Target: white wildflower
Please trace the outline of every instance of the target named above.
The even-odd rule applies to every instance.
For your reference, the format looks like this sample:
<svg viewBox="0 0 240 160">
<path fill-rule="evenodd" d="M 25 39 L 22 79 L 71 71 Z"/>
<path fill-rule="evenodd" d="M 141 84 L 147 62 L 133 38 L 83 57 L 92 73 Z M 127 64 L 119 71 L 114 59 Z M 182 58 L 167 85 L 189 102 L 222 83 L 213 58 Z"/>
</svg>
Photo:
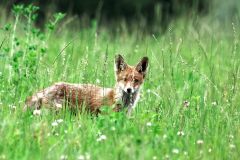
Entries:
<svg viewBox="0 0 240 160">
<path fill-rule="evenodd" d="M 97 140 L 98 142 L 103 141 L 107 139 L 106 135 L 100 135 L 98 139 L 97 137 Z"/>
<path fill-rule="evenodd" d="M 154 155 L 152 159 L 155 160 L 158 158 L 155 156 Z"/>
<path fill-rule="evenodd" d="M 107 139 L 106 135 L 102 135 L 99 137 L 103 140 L 106 140 Z"/>
<path fill-rule="evenodd" d="M 41 110 L 36 109 L 33 111 L 33 115 L 38 116 L 42 115 L 41 114 Z"/>
<path fill-rule="evenodd" d="M 150 93 L 152 91 L 149 89 L 147 89 L 147 93 Z"/>
<path fill-rule="evenodd" d="M 114 131 L 117 129 L 113 126 L 112 128 L 111 126 L 111 130 Z"/>
<path fill-rule="evenodd" d="M 60 160 L 66 160 L 67 158 L 67 156 L 65 155 L 61 155 L 60 158 Z"/>
<path fill-rule="evenodd" d="M 189 107 L 190 106 L 190 102 L 186 100 L 183 102 L 183 106 L 185 107 Z"/>
<path fill-rule="evenodd" d="M 179 150 L 175 148 L 175 149 L 172 150 L 172 153 L 177 154 L 179 153 Z"/>
<path fill-rule="evenodd" d="M 217 105 L 217 102 L 213 101 L 215 102 L 212 102 L 212 105 L 215 106 Z"/>
<path fill-rule="evenodd" d="M 83 155 L 79 155 L 78 158 L 78 160 L 85 160 L 85 156 Z"/>
<path fill-rule="evenodd" d="M 96 83 L 99 84 L 101 81 L 98 79 L 96 79 Z"/>
<path fill-rule="evenodd" d="M 228 146 L 232 149 L 236 148 L 237 147 L 233 144 L 231 144 Z"/>
<path fill-rule="evenodd" d="M 233 139 L 234 137 L 231 133 L 229 136 L 230 139 Z"/>
<path fill-rule="evenodd" d="M 201 145 L 202 143 L 203 145 L 204 141 L 200 139 L 201 140 L 197 140 L 197 144 Z"/>
<path fill-rule="evenodd" d="M 16 110 L 16 106 L 14 105 L 9 105 L 9 106 L 11 109 Z"/>
<path fill-rule="evenodd" d="M 85 155 L 86 160 L 90 160 L 90 155 L 91 154 L 87 153 Z"/>
<path fill-rule="evenodd" d="M 59 125 L 58 124 L 57 121 L 54 121 L 54 123 L 53 121 L 51 125 L 54 127 Z"/>
<path fill-rule="evenodd" d="M 5 154 L 1 154 L 3 155 L 0 155 L 0 159 L 2 160 L 6 159 L 6 155 Z"/>
<path fill-rule="evenodd" d="M 146 125 L 150 127 L 151 125 L 152 127 L 152 123 L 151 122 L 147 122 Z"/>
<path fill-rule="evenodd" d="M 210 149 L 209 147 L 208 152 L 211 153 L 212 151 L 211 147 Z"/>
<path fill-rule="evenodd" d="M 59 124 L 63 122 L 63 119 L 57 119 L 59 120 L 54 120 L 56 121 L 52 122 L 52 126 L 54 127 L 59 125 Z"/>
<path fill-rule="evenodd" d="M 167 137 L 167 135 L 165 133 L 163 136 L 163 139 L 166 139 Z"/>
<path fill-rule="evenodd" d="M 65 155 L 61 155 L 60 158 L 60 160 L 67 160 L 67 156 Z"/>
<path fill-rule="evenodd" d="M 186 134 L 182 131 L 178 131 L 177 134 L 179 136 L 184 136 Z"/>
<path fill-rule="evenodd" d="M 164 156 L 166 157 L 164 158 L 169 159 L 170 156 L 168 154 Z"/>
<path fill-rule="evenodd" d="M 60 124 L 61 123 L 63 122 L 63 119 L 59 119 L 55 121 Z"/>
<path fill-rule="evenodd" d="M 184 151 L 183 153 L 185 156 L 188 155 L 188 152 Z"/>
</svg>

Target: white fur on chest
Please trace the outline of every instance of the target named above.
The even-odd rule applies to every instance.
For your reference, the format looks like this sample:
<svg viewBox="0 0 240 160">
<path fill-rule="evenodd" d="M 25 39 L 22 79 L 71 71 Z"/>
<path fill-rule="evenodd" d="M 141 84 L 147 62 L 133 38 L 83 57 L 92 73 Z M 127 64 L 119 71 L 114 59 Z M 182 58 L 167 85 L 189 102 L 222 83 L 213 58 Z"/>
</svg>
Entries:
<svg viewBox="0 0 240 160">
<path fill-rule="evenodd" d="M 139 101 L 140 95 L 140 90 L 138 90 L 133 93 L 129 95 L 128 96 L 125 92 L 124 94 L 124 91 L 119 88 L 116 88 L 116 95 L 115 100 L 116 98 L 116 104 L 120 104 L 124 106 L 124 107 L 131 108 L 135 108 L 138 101 Z"/>
</svg>

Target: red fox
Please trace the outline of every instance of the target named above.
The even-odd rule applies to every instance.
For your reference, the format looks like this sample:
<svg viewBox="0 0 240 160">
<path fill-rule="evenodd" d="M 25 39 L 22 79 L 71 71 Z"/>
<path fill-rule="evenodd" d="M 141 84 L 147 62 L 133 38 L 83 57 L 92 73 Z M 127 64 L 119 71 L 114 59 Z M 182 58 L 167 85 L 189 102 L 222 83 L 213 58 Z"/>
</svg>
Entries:
<svg viewBox="0 0 240 160">
<path fill-rule="evenodd" d="M 117 55 L 115 58 L 115 66 L 116 84 L 114 88 L 105 88 L 90 84 L 74 84 L 63 82 L 59 82 L 36 93 L 26 99 L 24 110 L 28 108 L 39 109 L 43 106 L 48 106 L 58 110 L 64 107 L 62 106 L 67 104 L 71 108 L 77 108 L 81 109 L 84 105 L 86 108 L 86 110 L 96 114 L 100 113 L 100 107 L 104 105 L 109 106 L 114 106 L 113 111 L 117 112 L 126 108 L 127 110 L 127 115 L 130 115 L 132 111 L 139 99 L 140 90 L 146 76 L 148 67 L 148 57 L 143 57 L 139 63 L 135 66 L 131 66 L 126 63 L 121 55 Z"/>
</svg>

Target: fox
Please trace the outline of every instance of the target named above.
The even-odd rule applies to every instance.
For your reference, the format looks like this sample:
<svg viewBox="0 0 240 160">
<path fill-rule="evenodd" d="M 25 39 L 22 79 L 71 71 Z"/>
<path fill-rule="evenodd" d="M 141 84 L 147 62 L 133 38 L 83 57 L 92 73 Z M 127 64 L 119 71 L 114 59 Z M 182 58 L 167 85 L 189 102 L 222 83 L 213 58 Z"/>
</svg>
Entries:
<svg viewBox="0 0 240 160">
<path fill-rule="evenodd" d="M 49 107 L 54 109 L 59 110 L 66 106 L 70 107 L 70 109 L 80 109 L 84 106 L 86 110 L 97 115 L 101 112 L 101 106 L 112 106 L 112 111 L 119 112 L 126 109 L 126 115 L 130 116 L 138 101 L 140 97 L 140 91 L 146 77 L 147 73 L 149 60 L 148 57 L 143 57 L 137 65 L 133 66 L 127 64 L 122 55 L 119 54 L 115 56 L 115 63 L 114 65 L 116 85 L 112 88 L 108 88 L 102 87 L 92 84 L 79 84 L 63 82 L 58 82 L 46 88 L 35 93 L 31 96 L 26 98 L 24 109 L 25 112 L 28 109 L 40 110 L 43 107 Z"/>
</svg>

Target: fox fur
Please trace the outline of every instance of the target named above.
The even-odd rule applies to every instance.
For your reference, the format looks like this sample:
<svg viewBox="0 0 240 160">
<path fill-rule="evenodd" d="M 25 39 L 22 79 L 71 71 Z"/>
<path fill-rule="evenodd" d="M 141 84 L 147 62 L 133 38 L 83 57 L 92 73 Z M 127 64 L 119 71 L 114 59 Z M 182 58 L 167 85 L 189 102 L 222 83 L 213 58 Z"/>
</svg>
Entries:
<svg viewBox="0 0 240 160">
<path fill-rule="evenodd" d="M 42 106 L 47 106 L 53 108 L 57 110 L 61 109 L 67 105 L 72 109 L 76 108 L 81 109 L 84 105 L 89 112 L 97 114 L 100 113 L 101 106 L 114 106 L 113 111 L 117 112 L 123 110 L 125 107 L 127 110 L 127 114 L 130 115 L 132 111 L 139 99 L 140 95 L 141 86 L 143 83 L 147 73 L 148 63 L 148 57 L 143 57 L 139 63 L 135 66 L 131 66 L 126 63 L 121 55 L 117 55 L 115 59 L 115 67 L 116 83 L 114 88 L 107 88 L 101 87 L 91 84 L 75 84 L 64 82 L 59 82 L 36 93 L 26 99 L 24 110 L 28 108 L 37 109 L 41 109 Z"/>
</svg>

